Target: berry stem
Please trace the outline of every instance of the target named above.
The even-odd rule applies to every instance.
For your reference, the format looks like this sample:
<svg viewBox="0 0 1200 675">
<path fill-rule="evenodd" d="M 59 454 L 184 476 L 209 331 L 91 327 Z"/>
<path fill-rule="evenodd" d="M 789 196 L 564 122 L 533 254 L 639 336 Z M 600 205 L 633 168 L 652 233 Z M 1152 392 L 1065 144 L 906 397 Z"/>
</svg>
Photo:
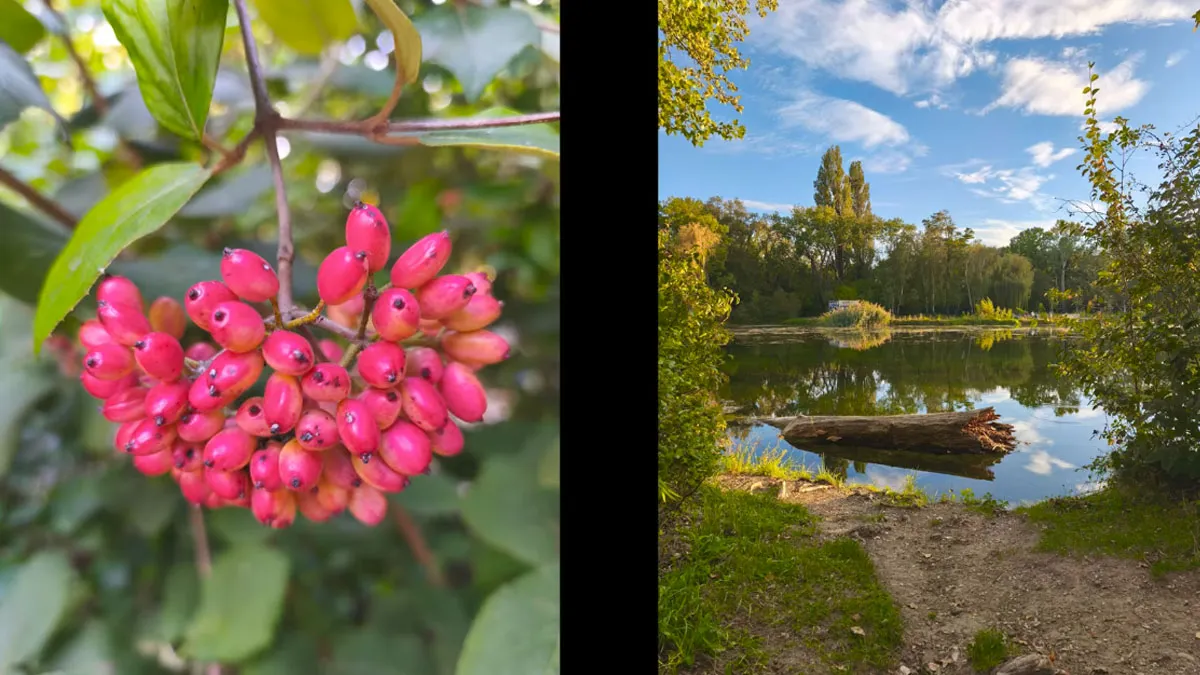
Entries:
<svg viewBox="0 0 1200 675">
<path fill-rule="evenodd" d="M 199 505 L 190 505 L 189 512 L 189 521 L 194 544 L 195 565 L 199 576 L 203 582 L 211 577 L 212 569 L 212 561 L 203 512 Z M 206 675 L 221 675 L 223 669 L 219 663 L 209 663 L 206 669 Z"/>
<path fill-rule="evenodd" d="M 276 298 L 271 298 L 270 301 L 273 313 L 274 322 L 272 327 L 277 328 L 281 327 L 286 328 L 288 327 L 283 320 L 279 304 Z"/>
<path fill-rule="evenodd" d="M 435 556 L 428 545 L 419 526 L 406 509 L 398 504 L 392 504 L 391 507 L 397 527 L 409 546 L 418 562 L 425 568 L 428 581 L 434 587 L 443 588 L 448 585 Z"/>
<path fill-rule="evenodd" d="M 307 314 L 282 324 L 285 328 L 289 330 L 313 323 L 318 319 L 325 306 L 324 300 L 320 300 L 315 308 Z"/>
<path fill-rule="evenodd" d="M 351 364 L 364 343 L 367 327 L 374 304 L 380 292 L 374 285 L 373 280 L 369 280 L 367 285 L 363 292 L 364 304 L 359 326 L 353 342 L 344 354 L 340 365 L 346 369 Z"/>
<path fill-rule="evenodd" d="M 555 122 L 560 120 L 562 114 L 558 111 L 489 118 L 439 118 L 391 121 L 387 123 L 386 131 L 393 134 L 456 130 L 493 128 Z M 277 121 L 279 129 L 285 130 L 292 129 L 356 135 L 372 137 L 371 133 L 366 133 L 362 122 L 344 122 L 328 120 L 298 119 L 281 117 Z"/>
</svg>

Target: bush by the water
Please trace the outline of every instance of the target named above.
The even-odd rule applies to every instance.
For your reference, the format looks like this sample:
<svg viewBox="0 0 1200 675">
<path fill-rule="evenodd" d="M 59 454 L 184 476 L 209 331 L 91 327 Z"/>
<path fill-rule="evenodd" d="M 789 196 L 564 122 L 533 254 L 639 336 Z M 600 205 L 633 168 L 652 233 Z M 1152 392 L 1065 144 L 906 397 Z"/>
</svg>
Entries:
<svg viewBox="0 0 1200 675">
<path fill-rule="evenodd" d="M 820 317 L 819 324 L 829 327 L 874 328 L 886 326 L 891 322 L 892 316 L 886 309 L 875 303 L 861 301 L 852 305 L 828 311 Z"/>
<path fill-rule="evenodd" d="M 683 246 L 665 230 L 659 230 L 658 389 L 659 413 L 658 452 L 660 498 L 665 501 L 691 493 L 717 469 L 725 427 L 717 392 L 725 376 L 721 369 L 725 345 L 730 337 L 724 326 L 732 308 L 733 296 L 729 292 L 712 290 L 707 284 L 702 256 L 690 247 Z"/>
<path fill-rule="evenodd" d="M 987 320 L 1014 321 L 1012 309 L 996 307 L 990 299 L 986 297 L 975 304 L 974 308 L 976 317 Z"/>
</svg>

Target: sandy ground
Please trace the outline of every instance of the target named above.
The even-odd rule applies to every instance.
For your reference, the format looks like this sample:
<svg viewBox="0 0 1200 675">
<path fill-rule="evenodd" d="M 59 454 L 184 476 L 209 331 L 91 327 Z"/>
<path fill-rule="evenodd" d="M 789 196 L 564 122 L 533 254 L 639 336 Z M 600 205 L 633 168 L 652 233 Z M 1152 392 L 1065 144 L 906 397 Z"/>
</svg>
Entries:
<svg viewBox="0 0 1200 675">
<path fill-rule="evenodd" d="M 881 496 L 860 488 L 838 489 L 790 480 L 780 498 L 804 505 L 821 518 L 822 536 L 852 536 L 861 540 L 874 561 L 879 577 L 901 607 L 905 628 L 905 643 L 896 672 L 934 672 L 951 675 L 974 673 L 966 659 L 967 645 L 977 629 L 998 628 L 1018 643 L 1023 651 L 1052 655 L 1055 665 L 1071 675 L 1200 675 L 1200 570 L 1155 578 L 1137 561 L 1103 557 L 1069 557 L 1033 551 L 1038 538 L 1037 528 L 1022 516 L 1004 512 L 990 518 L 957 504 L 934 504 L 921 508 L 889 507 Z M 782 481 L 761 477 L 731 476 L 720 479 L 725 489 L 772 490 Z M 802 655 L 780 655 L 780 661 L 806 662 Z"/>
</svg>

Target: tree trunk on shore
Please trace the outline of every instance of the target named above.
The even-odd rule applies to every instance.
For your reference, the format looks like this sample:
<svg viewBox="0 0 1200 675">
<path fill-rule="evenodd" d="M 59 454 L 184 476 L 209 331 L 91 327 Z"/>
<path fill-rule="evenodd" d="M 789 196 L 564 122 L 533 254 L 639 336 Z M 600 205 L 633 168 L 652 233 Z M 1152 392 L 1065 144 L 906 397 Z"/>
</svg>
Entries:
<svg viewBox="0 0 1200 675">
<path fill-rule="evenodd" d="M 898 450 L 936 454 L 1003 454 L 1012 450 L 1016 444 L 1012 425 L 995 422 L 999 417 L 991 407 L 971 411 L 883 416 L 807 416 L 758 420 L 782 429 L 781 436 L 791 444 L 804 448 L 844 444 L 850 446 Z"/>
</svg>

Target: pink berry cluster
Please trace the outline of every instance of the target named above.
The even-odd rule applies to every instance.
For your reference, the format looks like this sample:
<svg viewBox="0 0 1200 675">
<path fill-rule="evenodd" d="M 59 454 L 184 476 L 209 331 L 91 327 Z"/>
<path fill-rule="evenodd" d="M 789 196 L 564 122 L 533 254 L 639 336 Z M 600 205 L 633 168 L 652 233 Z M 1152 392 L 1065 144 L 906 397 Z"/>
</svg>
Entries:
<svg viewBox="0 0 1200 675">
<path fill-rule="evenodd" d="M 375 206 L 357 204 L 346 221 L 346 245 L 331 252 L 318 268 L 317 287 L 328 317 L 317 312 L 278 324 L 270 308 L 254 306 L 278 301 L 279 279 L 266 260 L 249 250 L 225 249 L 221 264 L 221 280 L 200 281 L 189 289 L 182 305 L 168 296 L 155 299 L 147 312 L 139 289 L 127 278 L 107 275 L 97 286 L 98 316 L 85 322 L 77 336 L 85 351 L 80 381 L 91 395 L 103 401 L 102 414 L 119 426 L 113 442 L 118 453 L 130 455 L 135 468 L 150 477 L 170 473 L 189 502 L 211 508 L 248 507 L 262 524 L 279 529 L 293 524 L 297 509 L 311 521 L 322 522 L 346 510 L 364 524 L 377 525 L 386 514 L 385 493 L 402 491 L 413 477 L 428 471 L 434 454 L 450 456 L 461 452 L 465 440 L 456 421 L 479 422 L 488 403 L 476 371 L 508 358 L 509 346 L 501 336 L 485 329 L 501 314 L 502 304 L 492 296 L 490 279 L 483 273 L 439 275 L 452 252 L 448 232 L 429 234 L 404 251 L 390 271 L 390 285 L 377 292 L 370 283 L 371 275 L 385 267 L 391 250 L 390 227 Z M 308 326 L 320 321 L 334 321 L 352 338 L 348 349 L 328 338 L 313 344 Z M 189 319 L 213 339 L 181 346 Z M 262 396 L 246 396 L 265 371 L 269 373 Z"/>
</svg>

